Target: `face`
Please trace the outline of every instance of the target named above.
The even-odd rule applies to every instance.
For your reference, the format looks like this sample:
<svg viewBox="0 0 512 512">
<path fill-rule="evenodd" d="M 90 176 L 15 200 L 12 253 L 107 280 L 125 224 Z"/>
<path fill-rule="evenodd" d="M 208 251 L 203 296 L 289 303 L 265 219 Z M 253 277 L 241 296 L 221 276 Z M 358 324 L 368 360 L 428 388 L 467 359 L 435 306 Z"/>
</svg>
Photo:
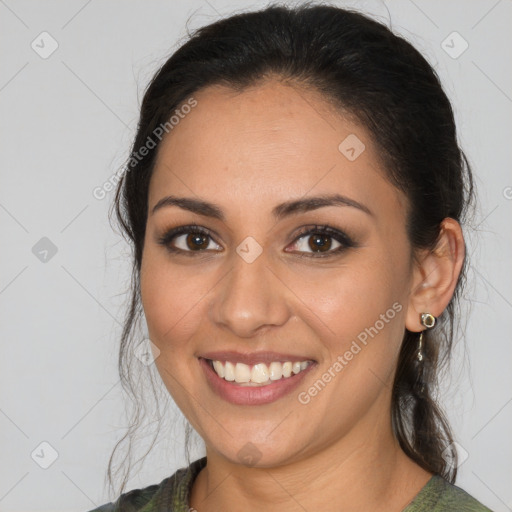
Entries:
<svg viewBox="0 0 512 512">
<path fill-rule="evenodd" d="M 378 425 L 388 426 L 391 388 L 404 328 L 407 303 L 412 284 L 411 249 L 405 230 L 406 199 L 387 179 L 367 130 L 340 115 L 315 92 L 269 80 L 238 94 L 225 87 L 210 87 L 195 94 L 196 105 L 162 141 L 150 186 L 148 216 L 141 271 L 141 295 L 150 338 L 160 351 L 155 364 L 170 394 L 211 451 L 234 463 L 248 462 L 265 467 L 301 460 L 351 437 L 356 443 L 379 433 Z"/>
</svg>

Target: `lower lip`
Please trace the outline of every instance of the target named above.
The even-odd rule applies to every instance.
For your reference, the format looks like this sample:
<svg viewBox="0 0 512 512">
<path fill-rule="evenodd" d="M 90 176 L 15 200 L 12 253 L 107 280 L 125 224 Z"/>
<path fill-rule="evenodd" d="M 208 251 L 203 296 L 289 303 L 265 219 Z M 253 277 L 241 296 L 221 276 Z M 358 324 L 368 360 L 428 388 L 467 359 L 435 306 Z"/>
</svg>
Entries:
<svg viewBox="0 0 512 512">
<path fill-rule="evenodd" d="M 242 386 L 234 382 L 227 381 L 219 376 L 211 367 L 207 360 L 203 358 L 198 358 L 207 378 L 208 382 L 215 393 L 225 400 L 233 404 L 240 405 L 261 405 L 271 403 L 290 393 L 296 389 L 305 376 L 315 364 L 310 364 L 307 368 L 292 376 L 275 381 L 270 384 L 262 386 Z"/>
</svg>

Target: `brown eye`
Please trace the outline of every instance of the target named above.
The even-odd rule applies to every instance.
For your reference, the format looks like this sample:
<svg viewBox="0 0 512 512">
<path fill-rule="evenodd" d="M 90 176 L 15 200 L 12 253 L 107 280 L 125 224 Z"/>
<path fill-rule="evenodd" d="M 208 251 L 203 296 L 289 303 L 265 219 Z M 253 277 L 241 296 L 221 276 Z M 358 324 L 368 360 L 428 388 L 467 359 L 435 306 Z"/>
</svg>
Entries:
<svg viewBox="0 0 512 512">
<path fill-rule="evenodd" d="M 163 246 L 171 253 L 181 254 L 191 256 L 214 251 L 221 251 L 222 247 L 215 243 L 209 230 L 200 226 L 194 225 L 186 225 L 170 229 L 161 236 L 157 238 L 157 243 Z"/>
<path fill-rule="evenodd" d="M 350 237 L 341 231 L 328 226 L 318 225 L 303 228 L 291 246 L 285 250 L 288 252 L 293 252 L 302 253 L 301 256 L 312 257 L 324 257 L 333 256 L 342 252 L 357 245 Z"/>
<path fill-rule="evenodd" d="M 330 250 L 332 245 L 332 237 L 326 235 L 320 234 L 315 235 L 310 235 L 308 244 L 311 249 L 315 252 L 325 252 Z"/>
<path fill-rule="evenodd" d="M 302 256 L 332 256 L 356 245 L 345 233 L 327 226 L 321 226 L 317 225 L 301 231 L 290 248 L 286 248 L 286 252 L 295 252 L 302 253 Z M 158 243 L 164 246 L 169 252 L 192 256 L 204 253 L 218 252 L 222 251 L 222 247 L 215 242 L 209 230 L 196 225 L 188 225 L 171 229 L 157 239 Z"/>
<path fill-rule="evenodd" d="M 192 234 L 187 234 L 185 242 L 186 246 L 191 250 L 203 249 L 207 249 L 209 244 L 209 237 L 210 236 L 198 233 L 194 233 Z"/>
<path fill-rule="evenodd" d="M 338 249 L 342 249 L 345 247 L 331 235 L 319 233 L 310 233 L 303 235 L 293 244 L 294 250 L 306 253 L 327 253 L 334 252 Z"/>
</svg>

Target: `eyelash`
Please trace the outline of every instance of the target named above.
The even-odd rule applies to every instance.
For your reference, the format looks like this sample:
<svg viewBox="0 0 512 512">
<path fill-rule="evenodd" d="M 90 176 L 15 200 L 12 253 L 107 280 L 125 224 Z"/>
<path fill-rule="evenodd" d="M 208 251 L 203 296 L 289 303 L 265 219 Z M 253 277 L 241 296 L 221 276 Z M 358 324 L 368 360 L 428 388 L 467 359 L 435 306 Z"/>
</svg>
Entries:
<svg viewBox="0 0 512 512">
<path fill-rule="evenodd" d="M 350 237 L 344 233 L 338 230 L 325 225 L 305 226 L 300 230 L 293 242 L 294 243 L 304 237 L 317 234 L 326 235 L 340 243 L 341 245 L 335 249 L 323 253 L 319 252 L 313 252 L 309 253 L 299 252 L 299 257 L 325 258 L 334 256 L 352 247 L 356 247 L 356 243 L 352 241 Z M 166 248 L 170 253 L 177 253 L 193 257 L 205 251 L 206 250 L 190 251 L 186 251 L 172 246 L 171 243 L 174 238 L 183 234 L 201 234 L 209 237 L 216 243 L 212 236 L 211 232 L 207 229 L 195 224 L 192 224 L 170 229 L 157 239 L 158 243 Z"/>
</svg>

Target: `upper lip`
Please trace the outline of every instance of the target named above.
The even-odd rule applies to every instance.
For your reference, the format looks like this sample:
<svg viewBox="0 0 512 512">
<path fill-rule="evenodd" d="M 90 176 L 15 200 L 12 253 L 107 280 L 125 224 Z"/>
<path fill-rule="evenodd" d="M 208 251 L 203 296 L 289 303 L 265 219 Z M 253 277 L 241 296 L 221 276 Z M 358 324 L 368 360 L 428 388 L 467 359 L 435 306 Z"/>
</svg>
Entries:
<svg viewBox="0 0 512 512">
<path fill-rule="evenodd" d="M 224 362 L 228 361 L 233 363 L 240 362 L 249 365 L 254 365 L 260 363 L 264 363 L 269 364 L 273 362 L 292 362 L 315 361 L 309 357 L 296 355 L 279 353 L 270 351 L 265 351 L 248 353 L 244 353 L 233 351 L 216 351 L 214 352 L 210 352 L 200 355 L 201 358 Z"/>
</svg>

